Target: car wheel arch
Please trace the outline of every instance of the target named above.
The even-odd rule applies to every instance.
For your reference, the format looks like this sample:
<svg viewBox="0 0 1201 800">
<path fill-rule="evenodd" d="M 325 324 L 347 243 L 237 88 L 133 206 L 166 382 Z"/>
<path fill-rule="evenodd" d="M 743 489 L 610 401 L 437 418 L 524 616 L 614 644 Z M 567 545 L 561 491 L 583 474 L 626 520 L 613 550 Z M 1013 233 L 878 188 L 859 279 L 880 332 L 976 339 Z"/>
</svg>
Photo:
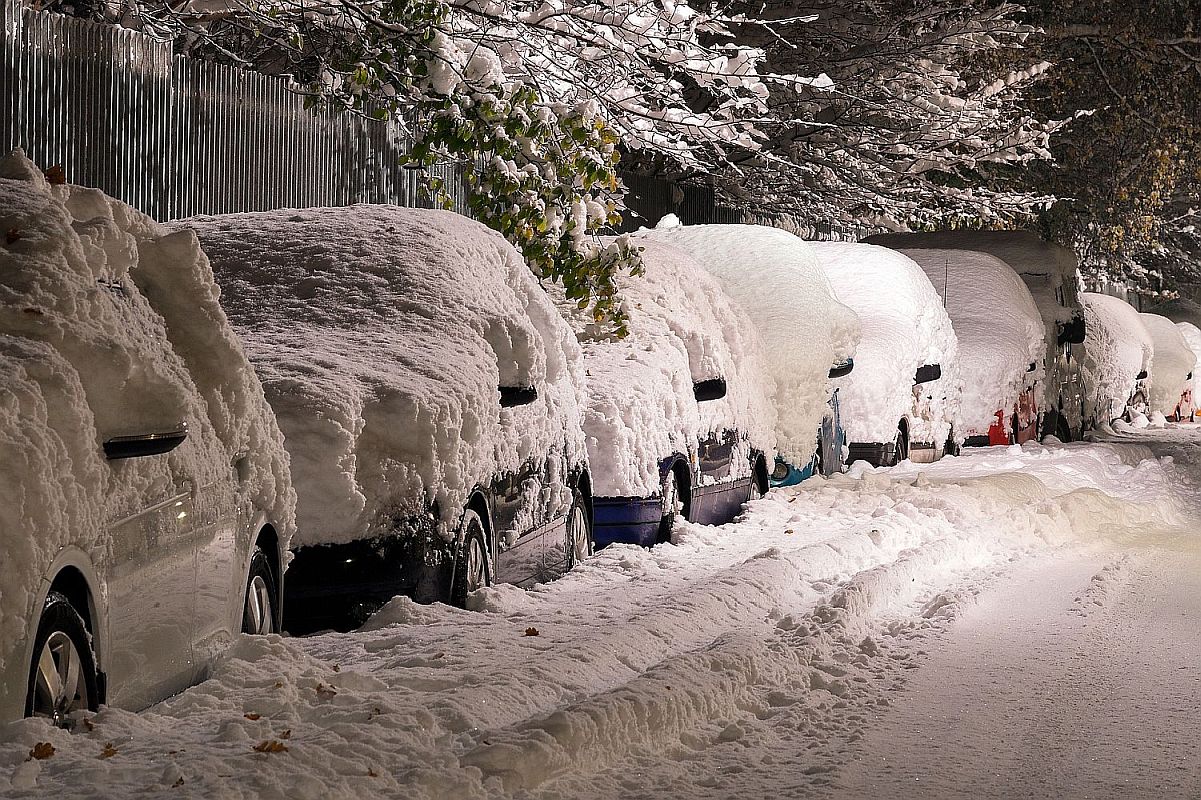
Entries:
<svg viewBox="0 0 1201 800">
<path fill-rule="evenodd" d="M 99 703 L 106 703 L 105 671 L 108 636 L 105 610 L 101 602 L 104 590 L 98 571 L 87 553 L 75 545 L 62 550 L 44 573 L 44 578 L 35 594 L 34 603 L 28 612 L 27 635 L 22 663 L 29 665 L 33 656 L 35 634 L 48 599 L 53 592 L 66 597 L 84 622 L 85 628 L 90 638 L 99 684 Z"/>
<path fill-rule="evenodd" d="M 662 474 L 662 481 L 665 486 L 669 473 L 674 473 L 677 480 L 677 487 L 683 507 L 682 516 L 686 519 L 691 519 L 692 505 L 693 471 L 687 457 L 680 453 L 676 453 L 667 461 L 667 465 Z"/>
</svg>

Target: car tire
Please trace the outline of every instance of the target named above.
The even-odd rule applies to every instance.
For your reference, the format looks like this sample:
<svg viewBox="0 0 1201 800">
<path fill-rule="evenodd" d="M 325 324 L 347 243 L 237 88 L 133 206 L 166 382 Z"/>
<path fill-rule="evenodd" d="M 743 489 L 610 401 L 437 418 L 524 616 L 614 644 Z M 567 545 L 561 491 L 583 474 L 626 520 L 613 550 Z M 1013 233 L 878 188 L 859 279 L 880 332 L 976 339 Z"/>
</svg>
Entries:
<svg viewBox="0 0 1201 800">
<path fill-rule="evenodd" d="M 893 457 L 889 466 L 896 466 L 909 457 L 909 446 L 908 437 L 903 427 L 899 425 L 894 443 Z"/>
<path fill-rule="evenodd" d="M 751 480 L 748 495 L 748 502 L 754 501 L 765 497 L 767 493 L 767 476 L 766 465 L 762 457 L 756 459 L 752 472 Z"/>
<path fill-rule="evenodd" d="M 468 596 L 476 590 L 491 585 L 492 579 L 488 556 L 488 549 L 483 522 L 478 513 L 468 508 L 464 513 L 462 525 L 463 533 L 462 542 L 455 566 L 451 592 L 451 603 L 459 607 L 466 607 Z"/>
<path fill-rule="evenodd" d="M 657 538 L 657 542 L 670 542 L 674 531 L 677 516 L 684 514 L 678 476 L 674 468 L 669 470 L 664 482 L 663 495 L 664 514 L 660 522 Z"/>
<path fill-rule="evenodd" d="M 254 635 L 264 635 L 277 632 L 278 606 L 279 593 L 269 557 L 261 547 L 256 545 L 252 555 L 246 585 L 243 610 L 242 633 Z"/>
<path fill-rule="evenodd" d="M 68 599 L 58 592 L 50 592 L 40 618 L 35 638 L 26 699 L 25 716 L 45 717 L 58 727 L 69 728 L 72 724 L 71 713 L 83 710 L 96 711 L 99 706 L 98 678 L 95 657 L 84 621 Z"/>
<path fill-rule="evenodd" d="M 574 488 L 571 508 L 568 513 L 567 526 L 566 557 L 567 555 L 566 569 L 570 570 L 579 563 L 593 555 L 595 545 L 590 523 L 588 517 L 588 510 L 584 495 L 579 488 Z"/>
</svg>

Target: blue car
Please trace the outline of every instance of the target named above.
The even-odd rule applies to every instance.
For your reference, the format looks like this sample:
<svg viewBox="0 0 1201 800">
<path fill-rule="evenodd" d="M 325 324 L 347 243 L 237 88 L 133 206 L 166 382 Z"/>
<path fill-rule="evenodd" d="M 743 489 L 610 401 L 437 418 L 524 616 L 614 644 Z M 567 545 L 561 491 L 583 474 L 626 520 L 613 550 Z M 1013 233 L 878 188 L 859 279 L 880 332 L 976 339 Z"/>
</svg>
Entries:
<svg viewBox="0 0 1201 800">
<path fill-rule="evenodd" d="M 564 297 L 560 305 L 582 344 L 586 374 L 584 429 L 593 476 L 594 539 L 597 547 L 619 542 L 648 546 L 671 539 L 677 517 L 701 524 L 720 524 L 733 520 L 745 502 L 767 492 L 770 462 L 774 461 L 775 410 L 771 400 L 773 382 L 767 371 L 762 340 L 714 279 L 691 258 L 668 244 L 641 242 L 645 274 L 618 279 L 630 334 L 619 340 L 598 329 Z"/>
</svg>

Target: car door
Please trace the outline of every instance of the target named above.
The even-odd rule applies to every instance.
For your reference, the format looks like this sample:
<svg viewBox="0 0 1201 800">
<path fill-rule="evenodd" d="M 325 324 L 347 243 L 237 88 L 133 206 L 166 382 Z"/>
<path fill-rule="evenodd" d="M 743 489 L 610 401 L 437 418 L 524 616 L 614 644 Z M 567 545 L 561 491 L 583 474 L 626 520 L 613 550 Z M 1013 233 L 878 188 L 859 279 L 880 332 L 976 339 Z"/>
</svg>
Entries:
<svg viewBox="0 0 1201 800">
<path fill-rule="evenodd" d="M 109 679 L 109 704 L 138 709 L 191 683 L 196 666 L 192 649 L 196 558 L 193 535 L 194 481 L 164 454 L 150 456 L 109 461 L 109 468 L 131 479 L 133 471 L 152 488 L 141 494 L 149 501 L 110 521 L 111 541 L 104 562 L 107 588 L 109 641 L 106 668 Z"/>
<path fill-rule="evenodd" d="M 497 581 L 524 586 L 532 584 L 540 580 L 545 544 L 541 530 L 543 521 L 538 501 L 541 490 L 541 470 L 537 462 L 530 460 L 519 471 L 503 475 L 494 482 L 492 488 L 492 515 L 497 544 Z"/>
<path fill-rule="evenodd" d="M 236 487 L 238 455 L 230 465 L 227 474 L 214 476 L 197 488 L 191 534 L 197 555 L 197 576 L 195 598 L 193 645 L 198 670 L 203 671 L 208 664 L 229 645 L 230 641 L 241 629 L 241 610 L 244 602 L 245 576 L 241 573 L 250 536 L 240 536 L 241 531 L 247 531 L 251 522 L 245 509 L 239 508 Z M 223 463 L 226 459 L 222 451 L 211 454 L 212 463 Z"/>
</svg>

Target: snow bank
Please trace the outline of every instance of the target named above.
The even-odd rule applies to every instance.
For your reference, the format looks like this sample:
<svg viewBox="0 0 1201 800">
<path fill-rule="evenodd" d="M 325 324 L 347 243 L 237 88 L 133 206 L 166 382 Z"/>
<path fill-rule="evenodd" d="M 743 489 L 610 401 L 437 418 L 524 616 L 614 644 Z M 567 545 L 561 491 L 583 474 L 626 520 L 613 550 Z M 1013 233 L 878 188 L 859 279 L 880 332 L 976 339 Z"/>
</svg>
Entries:
<svg viewBox="0 0 1201 800">
<path fill-rule="evenodd" d="M 1173 414 L 1181 399 L 1182 394 L 1189 385 L 1189 377 L 1196 365 L 1198 359 L 1175 324 L 1166 317 L 1151 313 L 1141 313 L 1139 317 L 1152 340 L 1153 354 L 1149 374 L 1149 400 L 1151 412 L 1166 415 Z"/>
<path fill-rule="evenodd" d="M 776 383 L 777 432 L 776 445 L 781 456 L 795 464 L 807 464 L 813 455 L 817 432 L 828 410 L 827 403 L 832 389 L 827 375 L 833 363 L 854 355 L 859 336 L 858 320 L 849 308 L 837 301 L 808 244 L 792 234 L 774 228 L 752 225 L 714 225 L 680 226 L 667 217 L 654 231 L 640 231 L 636 238 L 667 242 L 694 257 L 706 271 L 713 275 L 754 324 L 767 346 L 768 368 Z"/>
<path fill-rule="evenodd" d="M 1081 366 L 1086 386 L 1090 388 L 1092 396 L 1086 398 L 1087 416 L 1095 416 L 1098 422 L 1108 422 L 1121 416 L 1136 386 L 1138 373 L 1150 368 L 1153 351 L 1153 342 L 1138 312 L 1131 306 L 1116 297 L 1085 291 L 1080 296 L 1085 315 L 1086 331 Z"/>
<path fill-rule="evenodd" d="M 1022 391 L 1044 377 L 1045 329 L 1042 319 L 1027 287 L 1007 263 L 986 253 L 974 251 L 905 249 L 900 251 L 919 264 L 944 301 L 958 342 L 960 376 L 964 383 L 956 431 L 963 436 L 986 434 L 999 409 L 1009 413 Z M 1034 373 L 1027 370 L 1032 363 L 1036 365 Z"/>
<path fill-rule="evenodd" d="M 677 452 L 695 462 L 698 439 L 726 429 L 738 429 L 771 463 L 775 450 L 776 407 L 773 403 L 775 384 L 768 370 L 763 342 L 745 314 L 724 294 L 719 283 L 686 254 L 660 242 L 647 240 L 640 243 L 645 271 L 640 277 L 618 276 L 618 288 L 629 323 L 629 336 L 620 340 L 609 339 L 558 290 L 559 306 L 581 340 L 588 379 L 584 427 L 596 496 L 651 496 L 660 491 L 659 462 Z M 692 384 L 712 378 L 725 378 L 728 389 L 727 397 L 697 404 Z"/>
<path fill-rule="evenodd" d="M 893 442 L 900 419 L 909 418 L 911 442 L 942 445 L 949 436 L 951 425 L 958 415 L 960 387 L 958 347 L 950 318 L 934 288 L 918 263 L 894 250 L 870 244 L 810 243 L 838 297 L 859 315 L 863 336 L 856 351 L 854 372 L 839 381 L 842 420 L 849 442 Z M 914 375 L 923 364 L 941 364 L 942 378 L 920 386 L 920 396 L 930 400 L 915 404 Z"/>
<path fill-rule="evenodd" d="M 178 476 L 189 476 L 197 486 L 230 485 L 230 464 L 242 453 L 245 479 L 237 484 L 239 508 L 249 517 L 256 508 L 273 515 L 283 547 L 292 535 L 294 501 L 282 438 L 243 351 L 223 313 L 208 262 L 191 233 L 172 233 L 137 211 L 95 190 L 47 183 L 41 172 L 18 150 L 0 162 L 0 229 L 8 233 L 0 254 L 0 520 L 6 577 L 0 595 L 0 641 L 8 647 L 21 641 L 40 581 L 61 549 L 72 544 L 87 553 L 105 553 L 113 545 L 106 526 L 161 501 Z M 175 430 L 182 420 L 190 426 L 187 440 L 163 457 L 105 461 L 101 444 L 112 437 Z"/>
<path fill-rule="evenodd" d="M 576 339 L 512 246 L 482 225 L 450 212 L 361 205 L 344 208 L 289 210 L 196 218 L 175 224 L 197 230 L 222 285 L 227 312 L 243 337 L 286 438 L 298 494 L 298 544 L 341 543 L 389 532 L 399 514 L 419 512 L 435 501 L 443 511 L 443 535 L 449 537 L 448 519 L 456 520 L 472 488 L 535 458 L 548 459 L 554 470 L 584 462 L 584 444 L 580 418 L 582 368 Z M 500 386 L 535 386 L 539 398 L 529 405 L 500 409 Z M 549 504 L 567 510 L 571 491 L 564 484 Z"/>
<path fill-rule="evenodd" d="M 1147 311 L 1164 316 L 1176 322 L 1187 322 L 1201 329 L 1201 305 L 1186 298 L 1179 298 L 1156 305 Z"/>
</svg>

